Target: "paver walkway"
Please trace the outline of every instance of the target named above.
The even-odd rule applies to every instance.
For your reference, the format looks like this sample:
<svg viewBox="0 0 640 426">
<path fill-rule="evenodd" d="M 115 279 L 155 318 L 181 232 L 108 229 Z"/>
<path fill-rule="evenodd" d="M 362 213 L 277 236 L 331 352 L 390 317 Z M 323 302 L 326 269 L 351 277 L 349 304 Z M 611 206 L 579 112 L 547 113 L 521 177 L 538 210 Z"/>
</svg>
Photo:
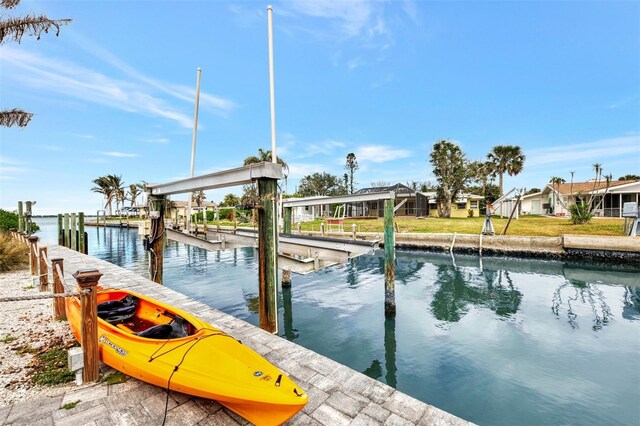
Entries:
<svg viewBox="0 0 640 426">
<path fill-rule="evenodd" d="M 104 287 L 127 288 L 166 302 L 191 313 L 240 340 L 285 372 L 307 392 L 310 402 L 287 425 L 323 425 L 328 426 L 351 425 L 468 425 L 466 421 L 415 399 L 371 378 L 312 351 L 210 307 L 113 264 L 58 246 L 49 246 L 49 258 L 63 257 L 65 276 L 68 283 L 76 282 L 70 275 L 80 269 L 95 268 L 104 274 L 100 282 Z M 31 425 L 160 425 L 164 417 L 166 393 L 163 389 L 130 378 L 126 383 L 112 385 L 102 384 L 87 384 L 51 397 L 28 401 L 0 408 L 0 424 Z M 213 401 L 170 392 L 166 425 L 247 425 L 247 421 Z M 77 406 L 70 409 L 61 408 L 64 404 L 77 402 Z"/>
</svg>

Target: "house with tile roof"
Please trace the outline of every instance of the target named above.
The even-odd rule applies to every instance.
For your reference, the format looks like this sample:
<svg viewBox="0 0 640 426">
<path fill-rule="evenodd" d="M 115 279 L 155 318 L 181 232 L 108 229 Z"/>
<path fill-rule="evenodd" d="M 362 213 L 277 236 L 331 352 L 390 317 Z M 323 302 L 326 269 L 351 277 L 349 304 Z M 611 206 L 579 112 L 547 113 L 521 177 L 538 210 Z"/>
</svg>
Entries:
<svg viewBox="0 0 640 426">
<path fill-rule="evenodd" d="M 587 201 L 594 196 L 594 217 L 622 217 L 622 210 L 624 203 L 634 202 L 640 205 L 640 180 L 634 181 L 594 181 L 567 183 L 556 185 L 549 184 L 540 192 L 526 195 L 522 197 L 520 209 L 521 214 L 535 214 L 561 216 L 570 216 L 569 206 L 581 200 Z"/>
</svg>

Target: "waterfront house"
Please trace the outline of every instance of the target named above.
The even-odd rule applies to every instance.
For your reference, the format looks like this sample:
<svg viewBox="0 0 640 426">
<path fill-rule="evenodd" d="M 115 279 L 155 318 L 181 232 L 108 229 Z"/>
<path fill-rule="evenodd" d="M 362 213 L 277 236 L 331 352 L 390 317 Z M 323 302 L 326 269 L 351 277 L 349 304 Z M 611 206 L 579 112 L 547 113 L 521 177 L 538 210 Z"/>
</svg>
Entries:
<svg viewBox="0 0 640 426">
<path fill-rule="evenodd" d="M 600 217 L 622 217 L 622 207 L 625 203 L 634 202 L 640 205 L 640 180 L 633 181 L 612 181 L 607 185 L 607 181 L 594 181 L 567 183 L 556 185 L 549 184 L 540 192 L 523 196 L 520 209 L 521 214 L 537 214 L 561 216 L 570 216 L 569 206 L 582 200 L 587 201 L 594 196 L 593 203 L 595 207 L 593 216 Z"/>
<path fill-rule="evenodd" d="M 170 211 L 165 214 L 168 214 L 168 218 L 174 219 L 177 217 L 181 219 L 187 216 L 187 201 L 175 200 L 170 201 Z M 192 203 L 192 215 L 203 210 L 212 211 L 217 207 L 216 203 L 212 202 L 206 202 L 199 208 L 196 203 Z"/>
</svg>

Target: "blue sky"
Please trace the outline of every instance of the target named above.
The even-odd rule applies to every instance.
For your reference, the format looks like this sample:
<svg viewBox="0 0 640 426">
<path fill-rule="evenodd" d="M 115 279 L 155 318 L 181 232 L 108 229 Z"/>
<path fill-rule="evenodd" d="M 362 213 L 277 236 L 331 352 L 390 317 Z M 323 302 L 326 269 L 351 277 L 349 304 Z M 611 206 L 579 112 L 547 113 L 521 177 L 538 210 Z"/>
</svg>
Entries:
<svg viewBox="0 0 640 426">
<path fill-rule="evenodd" d="M 429 149 L 439 138 L 457 141 L 469 159 L 481 159 L 497 144 L 519 144 L 527 157 L 523 173 L 505 179 L 505 187 L 542 187 L 552 175 L 568 179 L 575 170 L 575 182 L 592 178 L 592 163 L 602 163 L 605 175 L 640 174 L 640 2 L 590 1 L 476 1 L 464 2 L 274 1 L 276 110 L 278 151 L 292 168 L 287 188 L 292 193 L 302 175 L 323 171 L 342 176 L 347 153 L 355 152 L 360 165 L 355 178 L 358 187 L 370 186 L 372 181 L 400 182 L 434 180 L 428 160 Z M 196 68 L 203 68 L 196 166 L 196 175 L 239 166 L 244 158 L 270 146 L 269 85 L 266 4 L 262 2 L 164 1 L 23 1 L 10 15 L 45 12 L 50 18 L 73 18 L 58 37 L 50 34 L 0 46 L 0 108 L 20 107 L 36 114 L 27 128 L 0 128 L 0 208 L 14 210 L 18 200 L 36 200 L 35 214 L 81 211 L 92 213 L 102 206 L 100 196 L 91 192 L 91 180 L 105 174 L 121 174 L 126 184 L 142 181 L 165 182 L 189 176 Z M 220 201 L 226 192 L 240 193 L 241 188 L 208 192 L 208 200 Z"/>
</svg>

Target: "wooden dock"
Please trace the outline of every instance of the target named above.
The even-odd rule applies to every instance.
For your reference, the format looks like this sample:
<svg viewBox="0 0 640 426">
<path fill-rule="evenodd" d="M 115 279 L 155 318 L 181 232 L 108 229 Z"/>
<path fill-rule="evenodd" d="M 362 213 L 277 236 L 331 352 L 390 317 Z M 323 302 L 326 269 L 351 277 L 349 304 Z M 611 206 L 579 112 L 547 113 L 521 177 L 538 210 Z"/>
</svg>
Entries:
<svg viewBox="0 0 640 426">
<path fill-rule="evenodd" d="M 280 368 L 305 389 L 309 397 L 309 403 L 287 425 L 370 425 L 374 424 L 395 425 L 468 425 L 466 421 L 420 401 L 321 355 L 201 303 L 113 264 L 58 246 L 49 246 L 49 256 L 64 259 L 66 280 L 73 282 L 71 274 L 80 269 L 95 268 L 104 274 L 100 282 L 104 287 L 125 288 L 148 295 L 185 310 L 212 324 L 240 340 Z M 57 395 L 0 408 L 0 424 L 38 424 L 61 425 L 94 424 L 162 424 L 166 395 L 163 389 L 131 379 L 125 383 L 116 385 L 92 384 L 61 392 Z M 168 408 L 167 424 L 229 425 L 248 424 L 245 420 L 213 401 L 171 392 Z M 78 401 L 77 405 L 70 409 L 60 409 L 65 403 Z"/>
</svg>

